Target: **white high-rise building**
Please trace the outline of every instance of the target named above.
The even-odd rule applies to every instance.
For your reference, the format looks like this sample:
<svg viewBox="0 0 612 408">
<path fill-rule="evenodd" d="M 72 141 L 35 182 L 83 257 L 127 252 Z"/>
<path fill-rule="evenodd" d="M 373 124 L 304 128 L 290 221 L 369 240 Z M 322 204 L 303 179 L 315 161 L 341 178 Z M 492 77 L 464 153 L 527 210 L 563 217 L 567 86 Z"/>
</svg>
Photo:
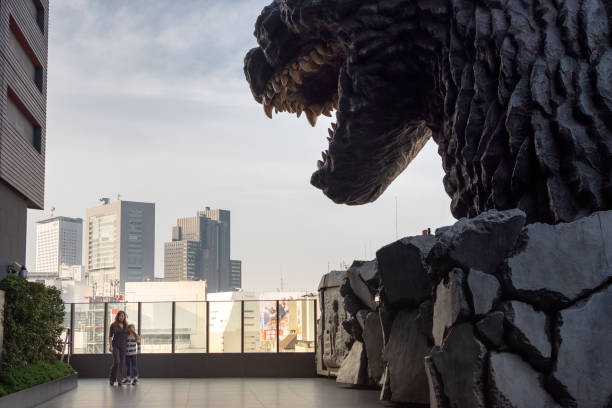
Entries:
<svg viewBox="0 0 612 408">
<path fill-rule="evenodd" d="M 46 274 L 50 276 L 59 276 L 61 265 L 82 265 L 82 257 L 83 220 L 79 218 L 72 218 L 60 216 L 37 222 L 36 231 L 36 267 L 35 272 L 38 274 Z"/>
</svg>

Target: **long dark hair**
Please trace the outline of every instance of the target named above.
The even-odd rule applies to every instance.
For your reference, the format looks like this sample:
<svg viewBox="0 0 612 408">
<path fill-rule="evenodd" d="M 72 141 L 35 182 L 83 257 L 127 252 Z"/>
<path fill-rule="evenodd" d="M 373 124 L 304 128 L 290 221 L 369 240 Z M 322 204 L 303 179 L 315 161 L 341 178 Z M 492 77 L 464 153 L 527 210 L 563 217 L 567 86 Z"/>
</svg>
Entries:
<svg viewBox="0 0 612 408">
<path fill-rule="evenodd" d="M 127 318 L 127 314 L 122 310 L 120 310 L 115 317 L 115 319 L 111 326 L 111 327 L 115 328 L 116 327 L 121 323 L 122 323 L 124 328 L 127 328 L 128 324 Z M 120 313 L 124 315 L 124 319 L 123 322 L 118 321 Z"/>
</svg>

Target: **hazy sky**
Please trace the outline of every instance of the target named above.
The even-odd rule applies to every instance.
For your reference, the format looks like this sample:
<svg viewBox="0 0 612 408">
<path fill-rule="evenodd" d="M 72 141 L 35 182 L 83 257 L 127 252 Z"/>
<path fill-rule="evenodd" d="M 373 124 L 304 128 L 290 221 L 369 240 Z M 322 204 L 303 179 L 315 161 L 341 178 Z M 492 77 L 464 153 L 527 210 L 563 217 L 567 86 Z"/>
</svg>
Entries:
<svg viewBox="0 0 612 408">
<path fill-rule="evenodd" d="M 243 285 L 246 290 L 276 290 L 283 274 L 286 290 L 316 289 L 321 275 L 355 259 L 374 258 L 376 249 L 395 240 L 395 202 L 397 197 L 399 237 L 419 234 L 422 228 L 446 225 L 453 222 L 449 209 L 450 200 L 443 190 L 441 162 L 432 141 L 376 203 L 358 207 L 337 206 L 308 183 L 326 142 L 328 120 L 321 120 L 315 129 L 309 126 L 304 115 L 299 119 L 284 112 L 270 121 L 252 98 L 242 71 L 243 55 L 256 44 L 252 33 L 256 16 L 269 1 L 243 0 L 162 1 L 158 0 L 55 0 L 51 2 L 48 78 L 47 153 L 45 211 L 29 211 L 27 265 L 35 269 L 35 221 L 48 217 L 50 207 L 56 206 L 56 215 L 85 218 L 85 208 L 97 206 L 99 196 L 156 203 L 155 275 L 163 276 L 163 243 L 171 239 L 171 227 L 178 217 L 191 216 L 206 206 L 231 210 L 232 258 L 243 260 Z"/>
</svg>

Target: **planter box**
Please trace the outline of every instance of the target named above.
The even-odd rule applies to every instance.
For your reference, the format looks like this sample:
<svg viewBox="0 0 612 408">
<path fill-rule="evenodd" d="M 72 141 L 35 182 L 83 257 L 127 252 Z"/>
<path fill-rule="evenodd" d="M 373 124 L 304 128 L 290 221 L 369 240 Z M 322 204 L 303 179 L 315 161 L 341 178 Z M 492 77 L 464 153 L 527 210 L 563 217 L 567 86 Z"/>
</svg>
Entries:
<svg viewBox="0 0 612 408">
<path fill-rule="evenodd" d="M 13 408 L 17 407 L 22 408 L 32 408 L 61 394 L 76 388 L 77 384 L 78 374 L 76 373 L 65 377 L 60 378 L 26 389 L 10 394 L 0 398 L 0 408 L 10 407 Z"/>
</svg>

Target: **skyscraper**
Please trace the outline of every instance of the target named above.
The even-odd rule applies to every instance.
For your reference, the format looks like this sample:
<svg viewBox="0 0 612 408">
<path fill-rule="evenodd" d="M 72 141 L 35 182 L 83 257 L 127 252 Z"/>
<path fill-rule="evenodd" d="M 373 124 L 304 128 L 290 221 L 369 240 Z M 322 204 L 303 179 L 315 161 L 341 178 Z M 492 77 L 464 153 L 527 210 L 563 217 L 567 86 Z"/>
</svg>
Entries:
<svg viewBox="0 0 612 408">
<path fill-rule="evenodd" d="M 0 280 L 6 275 L 7 265 L 16 262 L 25 264 L 27 209 L 44 209 L 44 194 L 46 139 L 46 120 L 48 25 L 48 16 L 49 4 L 48 0 L 1 0 L 0 5 Z"/>
<path fill-rule="evenodd" d="M 241 260 L 230 260 L 231 269 L 230 270 L 230 285 L 231 289 L 238 289 L 242 287 L 242 264 Z"/>
<path fill-rule="evenodd" d="M 196 217 L 177 218 L 177 225 L 173 227 L 172 236 L 172 242 L 165 243 L 164 254 L 164 275 L 166 280 L 173 281 L 186 279 L 191 280 L 206 280 L 208 292 L 219 292 L 231 290 L 230 275 L 230 211 L 206 207 L 204 211 L 198 211 Z"/>
<path fill-rule="evenodd" d="M 154 254 L 155 204 L 129 201 L 117 201 L 112 203 L 107 199 L 102 199 L 103 205 L 86 210 L 87 243 L 86 248 L 86 269 L 89 275 L 90 282 L 94 286 L 95 296 L 114 297 L 124 292 L 125 282 L 152 281 L 154 277 Z"/>
<path fill-rule="evenodd" d="M 70 266 L 82 264 L 82 246 L 83 220 L 79 218 L 60 217 L 60 216 L 37 222 L 36 229 L 36 267 L 34 271 L 38 274 L 46 274 L 50 276 L 59 276 L 60 270 L 62 265 Z"/>
</svg>

